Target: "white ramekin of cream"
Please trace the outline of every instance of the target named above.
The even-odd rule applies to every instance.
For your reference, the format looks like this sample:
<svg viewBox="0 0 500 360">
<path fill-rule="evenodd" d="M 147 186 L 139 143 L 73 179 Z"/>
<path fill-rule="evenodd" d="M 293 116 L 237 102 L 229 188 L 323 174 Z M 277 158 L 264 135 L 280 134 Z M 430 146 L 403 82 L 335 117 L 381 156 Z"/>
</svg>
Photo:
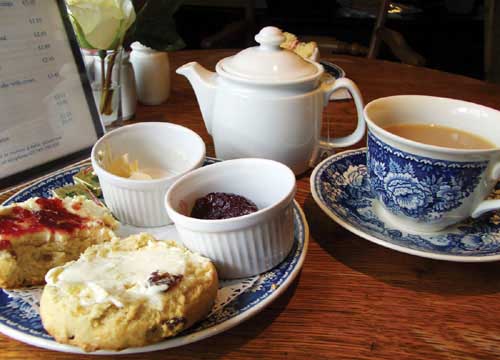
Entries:
<svg viewBox="0 0 500 360">
<path fill-rule="evenodd" d="M 122 222 L 134 226 L 147 227 L 162 226 L 172 223 L 164 207 L 164 199 L 166 191 L 177 179 L 188 172 L 201 166 L 205 158 L 205 145 L 201 137 L 191 130 L 176 124 L 169 123 L 150 122 L 134 124 L 122 127 L 105 134 L 93 147 L 91 155 L 92 165 L 99 179 L 105 202 L 114 215 Z"/>
</svg>

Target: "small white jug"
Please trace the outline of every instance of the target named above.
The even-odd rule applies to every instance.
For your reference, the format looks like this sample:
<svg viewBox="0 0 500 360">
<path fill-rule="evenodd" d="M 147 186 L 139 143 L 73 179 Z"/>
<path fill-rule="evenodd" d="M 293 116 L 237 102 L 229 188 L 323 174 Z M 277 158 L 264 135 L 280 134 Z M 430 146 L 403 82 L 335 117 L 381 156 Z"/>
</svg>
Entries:
<svg viewBox="0 0 500 360">
<path fill-rule="evenodd" d="M 136 80 L 137 95 L 140 102 L 146 105 L 158 105 L 164 102 L 168 99 L 170 92 L 170 68 L 168 54 L 165 52 L 156 51 L 135 41 L 131 46 L 132 50 L 129 61 L 133 64 Z"/>
</svg>

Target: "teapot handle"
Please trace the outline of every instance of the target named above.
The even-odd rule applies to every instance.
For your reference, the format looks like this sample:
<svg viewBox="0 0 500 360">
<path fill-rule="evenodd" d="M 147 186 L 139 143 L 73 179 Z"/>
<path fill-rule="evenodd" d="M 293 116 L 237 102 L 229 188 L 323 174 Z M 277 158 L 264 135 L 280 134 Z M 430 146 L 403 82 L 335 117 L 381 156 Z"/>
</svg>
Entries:
<svg viewBox="0 0 500 360">
<path fill-rule="evenodd" d="M 353 133 L 343 137 L 332 139 L 328 139 L 324 137 L 321 137 L 320 142 L 320 146 L 324 148 L 331 148 L 346 147 L 354 144 L 361 140 L 365 133 L 366 127 L 363 114 L 364 104 L 361 94 L 356 84 L 348 78 L 339 78 L 334 81 L 333 84 L 323 85 L 324 99 L 324 106 L 328 105 L 332 93 L 341 89 L 346 89 L 351 95 L 355 103 L 357 114 L 357 126 Z"/>
</svg>

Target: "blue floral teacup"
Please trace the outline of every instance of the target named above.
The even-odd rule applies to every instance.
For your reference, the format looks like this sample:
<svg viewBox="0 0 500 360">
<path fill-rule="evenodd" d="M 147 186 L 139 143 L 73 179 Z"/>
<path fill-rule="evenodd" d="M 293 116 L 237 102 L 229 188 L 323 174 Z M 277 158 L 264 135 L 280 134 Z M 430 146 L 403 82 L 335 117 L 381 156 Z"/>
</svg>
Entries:
<svg viewBox="0 0 500 360">
<path fill-rule="evenodd" d="M 397 227 L 416 232 L 431 232 L 438 231 L 469 217 L 477 217 L 488 211 L 500 209 L 500 200 L 485 200 L 500 177 L 500 111 L 464 101 L 427 96 L 403 95 L 377 99 L 366 106 L 364 113 L 368 128 L 368 149 L 367 162 L 370 185 L 378 200 L 376 210 L 383 220 Z M 414 124 L 437 124 L 462 130 L 477 135 L 495 145 L 491 149 L 473 150 L 449 148 L 425 144 L 406 139 L 386 131 L 384 127 L 401 123 Z"/>
</svg>

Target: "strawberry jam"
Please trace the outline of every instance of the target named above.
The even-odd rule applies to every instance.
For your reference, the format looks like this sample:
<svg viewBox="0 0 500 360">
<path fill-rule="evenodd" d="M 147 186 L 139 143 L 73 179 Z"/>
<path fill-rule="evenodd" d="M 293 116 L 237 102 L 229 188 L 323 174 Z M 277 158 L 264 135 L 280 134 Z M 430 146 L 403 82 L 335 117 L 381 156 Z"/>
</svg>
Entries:
<svg viewBox="0 0 500 360">
<path fill-rule="evenodd" d="M 64 208 L 62 200 L 56 198 L 52 199 L 39 198 L 35 201 L 40 208 L 39 210 L 31 211 L 18 206 L 13 207 L 10 214 L 0 217 L 0 235 L 9 236 L 20 236 L 26 234 L 38 232 L 44 230 L 50 230 L 51 232 L 62 231 L 67 233 L 71 233 L 78 229 L 82 228 L 86 219 L 75 214 L 70 213 Z"/>
<path fill-rule="evenodd" d="M 7 250 L 7 249 L 11 248 L 12 245 L 10 241 L 6 239 L 2 240 L 0 240 L 0 251 L 3 250 Z"/>
<path fill-rule="evenodd" d="M 212 220 L 221 219 L 226 219 L 245 215 L 258 211 L 257 206 L 250 200 L 242 196 L 234 194 L 221 192 L 212 192 L 196 200 L 190 216 L 199 219 L 208 219 Z"/>
</svg>

